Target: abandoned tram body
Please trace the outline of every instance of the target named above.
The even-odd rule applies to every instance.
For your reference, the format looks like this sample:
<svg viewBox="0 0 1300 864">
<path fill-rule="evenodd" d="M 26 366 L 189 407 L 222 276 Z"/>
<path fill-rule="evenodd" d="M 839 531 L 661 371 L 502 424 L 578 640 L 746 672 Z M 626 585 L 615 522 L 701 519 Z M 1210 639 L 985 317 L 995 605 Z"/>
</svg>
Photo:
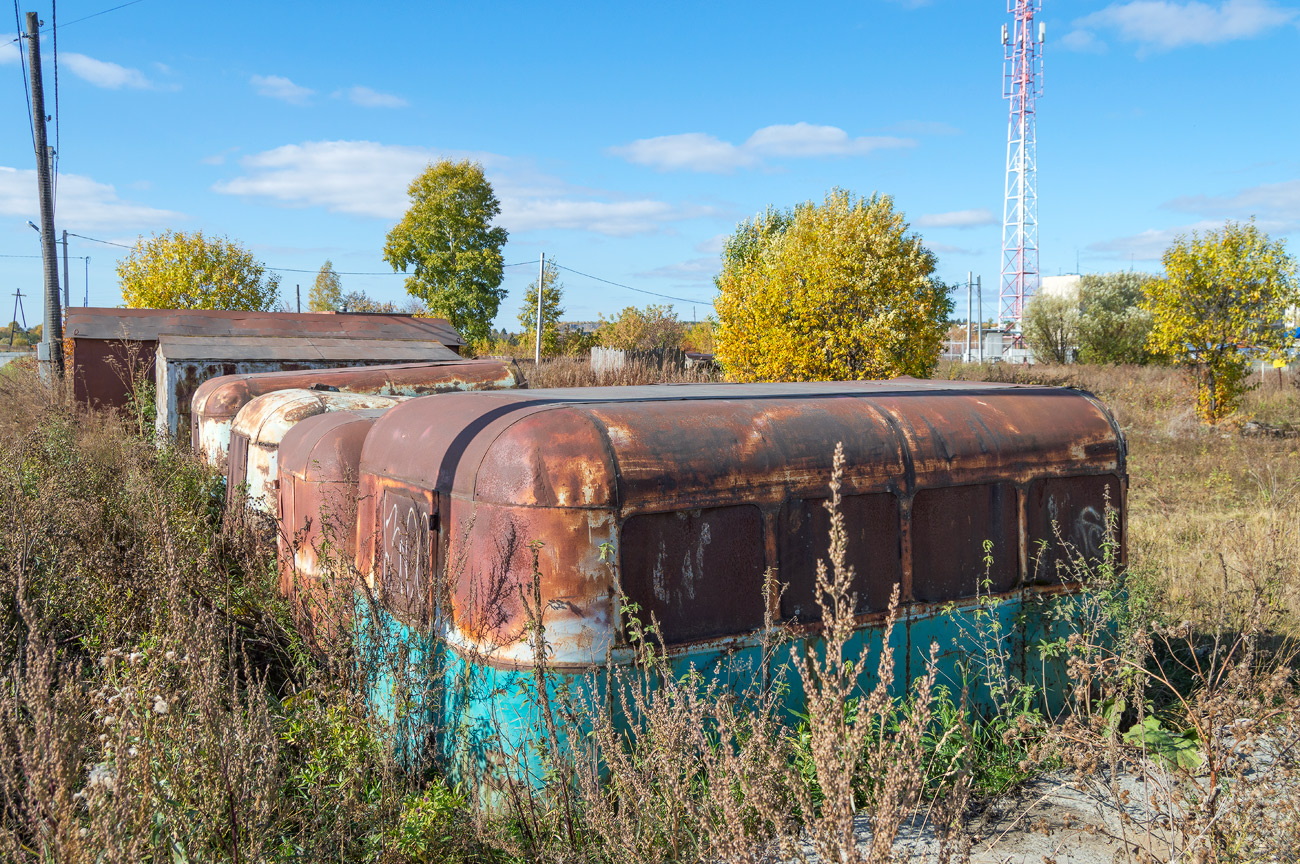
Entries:
<svg viewBox="0 0 1300 864">
<path fill-rule="evenodd" d="M 1121 540 L 1127 484 L 1124 440 L 1111 414 L 1090 394 L 1060 388 L 904 379 L 886 381 L 743 385 L 717 384 L 454 393 L 404 402 L 373 420 L 360 452 L 355 560 L 391 626 L 385 638 L 404 643 L 403 657 L 424 671 L 398 673 L 377 683 L 372 697 L 392 712 L 420 675 L 435 678 L 419 737 L 429 735 L 452 770 L 487 800 L 504 773 L 533 770 L 529 747 L 539 722 L 525 596 L 533 596 L 535 550 L 552 687 L 578 683 L 592 667 L 631 662 L 619 597 L 635 602 L 642 621 L 657 620 L 662 643 L 675 665 L 702 671 L 750 667 L 750 681 L 771 671 L 759 648 L 766 620 L 789 626 L 797 647 L 816 635 L 815 562 L 827 554 L 829 482 L 837 443 L 846 455 L 842 491 L 861 640 L 879 640 L 891 591 L 900 586 L 902 616 L 892 635 L 900 687 L 920 672 L 932 640 L 942 647 L 944 674 L 954 677 L 962 654 L 962 617 L 980 602 L 1021 634 L 1022 661 L 1043 628 L 1029 607 L 1073 590 L 1059 565 L 1070 555 L 1099 558 L 1110 508 Z M 802 707 L 796 676 L 787 681 L 791 708 Z M 490 743 L 516 759 L 492 759 Z"/>
</svg>

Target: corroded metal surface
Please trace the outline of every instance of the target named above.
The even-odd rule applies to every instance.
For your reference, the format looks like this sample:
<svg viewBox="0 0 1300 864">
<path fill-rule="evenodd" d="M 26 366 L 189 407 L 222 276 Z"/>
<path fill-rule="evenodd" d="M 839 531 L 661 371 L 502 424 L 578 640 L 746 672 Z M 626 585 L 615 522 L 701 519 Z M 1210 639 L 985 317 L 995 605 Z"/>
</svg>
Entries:
<svg viewBox="0 0 1300 864">
<path fill-rule="evenodd" d="M 281 441 L 278 457 L 278 536 L 280 588 L 290 601 L 301 626 L 311 639 L 329 638 L 349 621 L 354 587 L 350 572 L 355 554 L 358 465 L 365 436 L 382 410 L 334 411 L 305 419 L 288 430 Z"/>
<path fill-rule="evenodd" d="M 452 351 L 437 341 L 404 339 L 365 340 L 313 337 L 235 337 L 177 336 L 164 335 L 159 338 L 155 362 L 156 431 L 160 439 L 192 440 L 191 407 L 193 394 L 202 383 L 216 376 L 248 373 L 388 364 L 404 361 L 426 361 L 457 358 Z"/>
<path fill-rule="evenodd" d="M 1045 530 L 1041 511 L 1051 507 L 1064 535 L 1090 538 L 1103 489 L 1122 517 L 1127 481 L 1123 438 L 1108 411 L 1086 393 L 1046 387 L 898 379 L 883 382 L 747 385 L 682 385 L 450 394 L 397 406 L 376 422 L 363 448 L 358 499 L 357 566 L 400 620 L 418 629 L 432 627 L 452 647 L 506 666 L 531 661 L 520 589 L 531 586 L 533 543 L 537 543 L 549 646 L 557 669 L 603 662 L 624 640 L 614 603 L 621 592 L 657 615 L 671 649 L 696 652 L 751 633 L 766 611 L 777 621 L 810 622 L 814 560 L 826 554 L 815 514 L 827 496 L 834 446 L 843 443 L 845 512 L 862 521 L 850 528 L 850 560 L 874 563 L 859 573 L 862 622 L 876 621 L 894 583 L 915 611 L 972 596 L 987 575 L 1003 596 L 1031 582 L 1031 548 Z M 761 596 L 763 572 L 770 569 L 789 589 L 786 603 L 777 590 Z M 993 540 L 993 564 L 985 564 L 984 540 Z M 414 565 L 393 559 L 417 555 Z"/>
<path fill-rule="evenodd" d="M 280 443 L 293 427 L 307 418 L 332 411 L 360 411 L 370 409 L 388 409 L 407 397 L 291 389 L 267 393 L 248 402 L 237 415 L 232 425 L 232 440 L 240 442 L 227 464 L 227 493 L 232 499 L 242 493 L 246 494 L 249 505 L 274 517 L 277 511 L 277 502 L 273 482 L 277 476 L 277 460 Z M 244 459 L 237 458 L 242 451 Z"/>
<path fill-rule="evenodd" d="M 69 364 L 76 400 L 84 404 L 105 407 L 126 407 L 130 390 L 130 371 L 153 381 L 157 340 L 164 335 L 215 336 L 331 336 L 356 339 L 432 339 L 456 351 L 466 343 L 446 320 L 395 314 L 330 313 L 283 313 L 213 310 L 169 310 L 72 307 L 66 310 L 65 336 L 71 345 Z"/>
<path fill-rule="evenodd" d="M 278 390 L 296 388 L 334 390 L 343 392 L 400 396 L 415 396 L 459 390 L 510 389 L 525 386 L 523 374 L 513 361 L 495 359 L 471 360 L 456 358 L 431 362 L 266 372 L 228 375 L 210 379 L 198 385 L 191 400 L 192 447 L 215 467 L 224 468 L 231 423 L 241 408 L 255 397 Z"/>
</svg>

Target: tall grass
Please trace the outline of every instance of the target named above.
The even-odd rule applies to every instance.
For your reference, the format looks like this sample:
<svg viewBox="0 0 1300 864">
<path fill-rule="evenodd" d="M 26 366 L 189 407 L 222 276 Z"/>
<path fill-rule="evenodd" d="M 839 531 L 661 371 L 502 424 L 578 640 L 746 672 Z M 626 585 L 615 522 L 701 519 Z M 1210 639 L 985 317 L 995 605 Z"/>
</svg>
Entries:
<svg viewBox="0 0 1300 864">
<path fill-rule="evenodd" d="M 823 629 L 816 651 L 792 653 L 778 626 L 767 621 L 764 663 L 784 664 L 809 695 L 804 721 L 793 724 L 758 675 L 729 679 L 679 668 L 658 644 L 656 624 L 626 610 L 637 663 L 591 673 L 612 676 L 603 701 L 556 698 L 536 733 L 550 769 L 543 787 L 520 785 L 505 814 L 480 813 L 425 754 L 402 750 L 440 684 L 412 679 L 416 658 L 392 633 L 373 630 L 347 600 L 335 612 L 338 624 L 307 639 L 276 587 L 274 536 L 225 503 L 220 478 L 180 450 L 155 448 L 132 418 L 82 413 L 24 371 L 0 376 L 0 855 L 18 862 L 183 861 L 489 861 L 886 860 L 921 823 L 940 837 L 939 857 L 962 859 L 972 838 L 964 827 L 971 801 L 1063 764 L 1090 795 L 1123 800 L 1136 767 L 1156 813 L 1119 833 L 1130 861 L 1135 847 L 1204 860 L 1283 860 L 1300 825 L 1300 799 L 1294 779 L 1300 715 L 1287 640 L 1296 620 L 1300 531 L 1296 440 L 1205 430 L 1179 420 L 1191 388 L 1170 370 L 951 368 L 942 373 L 1085 387 L 1108 401 L 1126 427 L 1131 445 L 1128 568 L 1077 561 L 1075 574 L 1089 585 L 1050 648 L 1070 658 L 1067 710 L 1049 713 L 1020 698 L 980 719 L 926 670 L 905 694 L 891 692 L 893 654 L 870 657 L 849 651 L 852 572 L 844 563 L 842 521 L 836 512 L 818 580 Z M 556 361 L 530 375 L 532 386 L 650 382 L 664 376 L 641 369 L 598 383 L 584 364 Z M 998 660 L 998 633 L 985 629 L 972 644 L 986 647 L 970 668 L 1004 693 L 1031 686 Z M 546 604 L 527 594 L 537 680 L 546 682 Z M 1247 397 L 1277 425 L 1300 417 L 1289 391 Z M 365 695 L 377 681 L 408 688 L 396 717 L 376 714 Z M 333 564 L 343 596 L 367 590 L 347 561 Z"/>
</svg>

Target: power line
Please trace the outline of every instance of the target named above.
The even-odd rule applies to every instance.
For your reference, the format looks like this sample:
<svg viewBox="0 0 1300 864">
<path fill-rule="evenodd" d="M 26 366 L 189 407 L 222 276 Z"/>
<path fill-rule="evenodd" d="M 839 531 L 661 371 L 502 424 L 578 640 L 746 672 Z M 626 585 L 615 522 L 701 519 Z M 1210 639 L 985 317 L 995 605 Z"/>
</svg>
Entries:
<svg viewBox="0 0 1300 864">
<path fill-rule="evenodd" d="M 23 88 L 27 103 L 27 110 L 30 130 L 34 147 L 35 147 L 34 114 L 32 109 L 26 64 L 26 60 L 21 44 L 19 44 L 18 50 L 21 72 L 23 79 Z M 14 0 L 15 19 L 18 37 L 11 41 L 14 43 L 21 43 L 23 35 L 23 29 L 18 0 Z"/>
<path fill-rule="evenodd" d="M 714 302 L 680 297 L 658 293 L 611 281 L 572 269 L 563 265 L 555 264 L 557 268 L 600 282 L 632 291 L 661 298 L 700 305 L 712 306 Z"/>
<path fill-rule="evenodd" d="M 65 23 L 63 26 L 65 27 L 78 23 L 130 6 L 143 1 L 144 0 L 131 0 L 131 2 L 124 3 Z M 50 28 L 44 28 L 39 32 L 45 32 Z M 21 36 L 17 39 L 11 40 L 11 42 L 18 42 Z M 21 26 L 19 30 L 21 35 Z"/>
<path fill-rule="evenodd" d="M 86 240 L 111 246 L 127 249 L 132 249 L 135 247 L 128 245 L 115 242 L 102 240 L 97 238 L 89 237 L 85 235 L 76 234 L 72 232 L 68 232 L 68 236 Z"/>
<path fill-rule="evenodd" d="M 51 0 L 51 24 L 53 48 L 54 92 L 54 117 L 56 130 L 56 140 L 53 167 L 52 212 L 57 212 L 57 202 L 58 168 L 61 155 L 61 148 L 59 114 L 58 52 L 57 41 L 58 26 L 57 21 L 57 5 L 56 0 Z"/>
<path fill-rule="evenodd" d="M 410 276 L 404 271 L 333 271 L 338 275 L 383 276 Z M 278 272 L 301 273 L 318 273 L 320 269 L 301 269 L 266 266 L 265 269 Z M 537 260 L 501 265 L 505 267 L 523 266 L 537 263 Z"/>
</svg>

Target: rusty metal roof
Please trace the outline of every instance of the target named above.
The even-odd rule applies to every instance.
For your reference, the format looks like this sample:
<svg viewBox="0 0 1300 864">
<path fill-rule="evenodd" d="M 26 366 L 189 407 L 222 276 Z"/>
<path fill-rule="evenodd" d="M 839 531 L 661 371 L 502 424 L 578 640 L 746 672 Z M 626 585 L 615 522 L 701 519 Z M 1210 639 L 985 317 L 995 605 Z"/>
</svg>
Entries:
<svg viewBox="0 0 1300 864">
<path fill-rule="evenodd" d="M 204 382 L 195 392 L 192 403 L 194 413 L 207 419 L 233 417 L 245 403 L 259 395 L 277 390 L 295 388 L 330 387 L 346 392 L 394 395 L 421 395 L 452 390 L 511 388 L 524 385 L 523 374 L 513 361 L 489 359 L 476 360 L 457 358 L 429 362 L 342 368 L 253 373 L 217 377 Z"/>
<path fill-rule="evenodd" d="M 305 419 L 288 431 L 280 442 L 279 467 L 281 475 L 292 475 L 304 480 L 332 482 L 339 482 L 350 478 L 355 481 L 364 439 L 376 419 L 384 414 L 387 409 L 367 409 L 329 412 Z"/>
<path fill-rule="evenodd" d="M 311 335 L 358 339 L 393 338 L 432 339 L 449 346 L 460 346 L 466 344 L 449 322 L 440 318 L 421 318 L 399 314 L 341 313 L 300 313 L 205 310 L 128 309 L 69 307 L 65 330 L 69 338 L 139 341 L 154 341 L 163 335 L 218 336 L 282 336 Z"/>
<path fill-rule="evenodd" d="M 723 490 L 743 496 L 768 497 L 776 490 L 824 493 L 830 453 L 843 441 L 847 459 L 846 488 L 913 488 L 922 474 L 932 486 L 982 482 L 993 473 L 1003 477 L 1124 470 L 1124 439 L 1109 412 L 1089 394 L 1062 388 L 901 378 L 887 381 L 778 384 L 699 384 L 457 393 L 406 402 L 377 420 L 363 451 L 362 471 L 490 503 L 589 508 L 688 507 L 712 500 Z"/>
<path fill-rule="evenodd" d="M 243 361 L 276 360 L 321 361 L 389 360 L 395 363 L 405 361 L 458 360 L 456 353 L 437 340 L 409 338 L 360 339 L 313 336 L 192 336 L 165 334 L 158 336 L 159 353 L 168 361 Z"/>
</svg>

